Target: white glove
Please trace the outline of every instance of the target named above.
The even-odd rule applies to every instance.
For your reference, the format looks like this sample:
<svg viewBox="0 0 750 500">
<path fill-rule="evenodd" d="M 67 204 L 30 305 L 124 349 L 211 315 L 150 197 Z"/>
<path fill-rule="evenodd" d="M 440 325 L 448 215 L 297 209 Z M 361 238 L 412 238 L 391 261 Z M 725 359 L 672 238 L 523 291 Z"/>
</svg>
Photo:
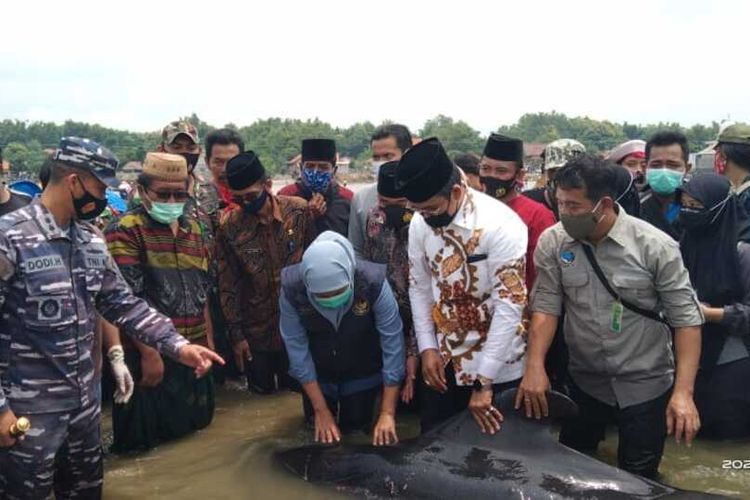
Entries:
<svg viewBox="0 0 750 500">
<path fill-rule="evenodd" d="M 124 359 L 124 351 L 121 345 L 115 345 L 110 348 L 107 354 L 115 381 L 116 385 L 116 390 L 114 394 L 114 402 L 118 404 L 124 404 L 128 402 L 132 395 L 134 390 L 134 381 Z"/>
</svg>

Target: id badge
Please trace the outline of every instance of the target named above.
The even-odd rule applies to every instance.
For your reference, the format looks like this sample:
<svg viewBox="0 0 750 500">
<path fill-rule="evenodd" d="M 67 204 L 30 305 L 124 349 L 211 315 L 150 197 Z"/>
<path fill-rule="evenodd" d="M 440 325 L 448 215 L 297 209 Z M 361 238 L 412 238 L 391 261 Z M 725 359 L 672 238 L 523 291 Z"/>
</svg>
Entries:
<svg viewBox="0 0 750 500">
<path fill-rule="evenodd" d="M 611 323 L 610 328 L 612 332 L 617 333 L 621 333 L 622 323 L 623 309 L 624 309 L 622 304 L 619 300 L 614 302 L 613 301 L 612 310 Z"/>
</svg>

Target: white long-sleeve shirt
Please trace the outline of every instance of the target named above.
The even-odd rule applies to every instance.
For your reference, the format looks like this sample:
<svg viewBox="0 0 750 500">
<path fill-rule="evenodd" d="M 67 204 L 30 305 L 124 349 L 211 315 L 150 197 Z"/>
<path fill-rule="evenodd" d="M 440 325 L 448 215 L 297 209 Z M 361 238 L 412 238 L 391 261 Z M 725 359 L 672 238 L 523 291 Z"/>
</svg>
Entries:
<svg viewBox="0 0 750 500">
<path fill-rule="evenodd" d="M 526 338 L 524 315 L 527 304 L 527 292 L 525 284 L 525 263 L 528 229 L 515 212 L 504 204 L 480 192 L 466 187 L 466 194 L 453 221 L 442 229 L 432 229 L 418 213 L 412 219 L 409 232 L 410 296 L 415 331 L 420 353 L 428 349 L 438 349 L 446 363 L 453 362 L 457 385 L 470 385 L 479 374 L 497 383 L 512 381 L 522 376 L 525 362 Z"/>
</svg>

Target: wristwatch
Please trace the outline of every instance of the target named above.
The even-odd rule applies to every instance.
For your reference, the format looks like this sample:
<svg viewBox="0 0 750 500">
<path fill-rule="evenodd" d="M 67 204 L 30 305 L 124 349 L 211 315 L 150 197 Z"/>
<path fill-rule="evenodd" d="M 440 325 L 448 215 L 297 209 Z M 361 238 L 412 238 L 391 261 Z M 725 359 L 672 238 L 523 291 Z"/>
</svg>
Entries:
<svg viewBox="0 0 750 500">
<path fill-rule="evenodd" d="M 473 391 L 479 391 L 488 390 L 492 389 L 492 380 L 488 378 L 482 376 L 478 376 L 473 383 Z"/>
</svg>

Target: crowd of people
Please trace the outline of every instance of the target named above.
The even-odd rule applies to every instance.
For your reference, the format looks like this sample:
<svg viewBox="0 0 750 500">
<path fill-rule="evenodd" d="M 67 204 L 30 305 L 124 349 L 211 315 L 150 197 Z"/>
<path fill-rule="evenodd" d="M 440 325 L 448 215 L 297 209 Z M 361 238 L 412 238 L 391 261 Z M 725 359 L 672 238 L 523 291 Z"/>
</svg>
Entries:
<svg viewBox="0 0 750 500">
<path fill-rule="evenodd" d="M 723 129 L 716 144 L 715 172 L 692 175 L 687 140 L 680 132 L 662 131 L 644 141 L 628 141 L 604 155 L 592 155 L 573 137 L 546 145 L 539 187 L 526 191 L 524 144 L 517 138 L 491 133 L 483 150 L 450 157 L 437 137 L 414 140 L 406 126 L 391 123 L 375 130 L 370 143 L 377 182 L 353 192 L 338 181 L 336 143 L 328 138 L 303 139 L 299 180 L 277 191 L 261 160 L 233 129 L 213 130 L 202 143 L 193 124 L 173 121 L 163 129 L 161 144 L 146 155 L 125 212 L 102 217 L 107 205 L 106 188 L 121 188 L 115 176 L 119 161 L 106 147 L 84 138 L 64 137 L 41 171 L 42 194 L 34 200 L 0 189 L 0 497 L 11 498 L 99 498 L 102 491 L 101 403 L 112 399 L 113 452 L 143 451 L 211 425 L 217 384 L 241 376 L 251 392 L 262 396 L 288 390 L 301 393 L 301 410 L 317 441 L 332 444 L 351 431 L 371 432 L 374 446 L 397 443 L 396 416 L 415 411 L 424 433 L 467 408 L 483 433 L 502 432 L 503 415 L 493 404 L 494 394 L 512 388 L 517 409 L 534 419 L 548 415 L 547 391 L 563 391 L 578 404 L 579 413 L 561 423 L 560 442 L 577 450 L 594 452 L 611 424 L 619 432 L 618 467 L 655 479 L 667 434 L 690 443 L 694 438 L 741 439 L 750 436 L 750 318 L 750 127 L 739 124 Z M 202 154 L 212 177 L 202 184 L 194 172 Z M 29 431 L 18 433 L 19 417 L 31 420 Z"/>
</svg>

